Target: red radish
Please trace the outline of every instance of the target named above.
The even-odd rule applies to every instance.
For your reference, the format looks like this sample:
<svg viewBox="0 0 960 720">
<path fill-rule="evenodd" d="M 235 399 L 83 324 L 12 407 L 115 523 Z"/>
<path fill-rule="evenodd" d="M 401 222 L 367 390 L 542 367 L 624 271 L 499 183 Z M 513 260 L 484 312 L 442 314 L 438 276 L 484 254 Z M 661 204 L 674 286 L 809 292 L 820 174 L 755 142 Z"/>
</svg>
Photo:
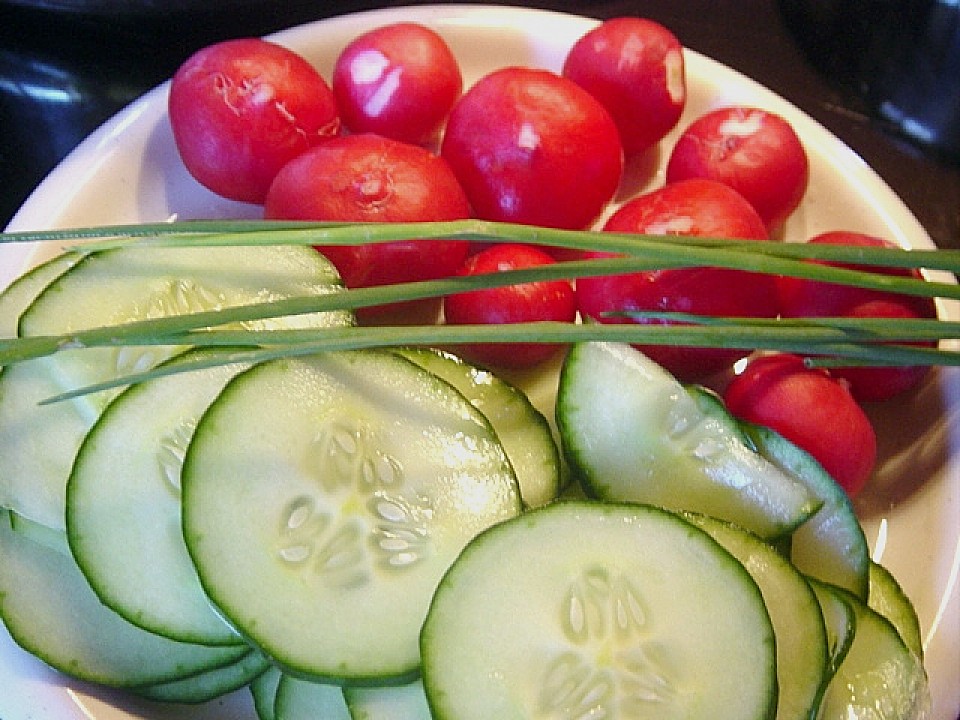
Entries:
<svg viewBox="0 0 960 720">
<path fill-rule="evenodd" d="M 205 47 L 188 58 L 177 71 L 171 82 L 168 105 L 170 121 L 177 147 L 184 164 L 193 177 L 214 192 L 229 199 L 262 204 L 272 180 L 283 165 L 307 149 L 339 133 L 340 121 L 333 93 L 321 75 L 300 55 L 282 46 L 263 40 L 251 38 L 226 41 Z"/>
<path fill-rule="evenodd" d="M 749 422 L 770 427 L 811 454 L 851 497 L 855 497 L 868 482 L 875 468 L 877 448 L 876 434 L 869 420 L 844 383 L 822 370 L 808 368 L 801 357 L 787 354 L 759 356 L 748 364 L 744 371 L 733 379 L 724 392 L 724 399 L 730 411 L 737 417 Z"/>
<path fill-rule="evenodd" d="M 686 103 L 686 80 L 682 45 L 673 33 L 657 22 L 640 17 L 620 17 L 608 20 L 588 32 L 575 43 L 565 60 L 561 73 L 588 91 L 607 108 L 617 125 L 625 152 L 632 155 L 645 151 L 664 137 L 678 122 Z"/>
<path fill-rule="evenodd" d="M 621 317 L 604 317 L 605 312 L 622 310 L 682 312 L 718 316 L 745 316 L 774 317 L 777 311 L 773 278 L 736 270 L 715 268 L 684 268 L 656 270 L 617 276 L 586 278 L 576 281 L 578 307 L 584 316 L 610 323 L 632 321 Z M 659 235 L 691 235 L 741 238 L 762 241 L 768 239 L 764 225 L 750 205 L 732 189 L 715 181 L 695 179 L 666 186 L 630 200 L 608 220 L 604 229 L 613 232 Z M 695 380 L 725 369 L 749 352 L 732 349 L 696 349 L 672 346 L 640 346 L 641 350 L 680 379 Z M 587 253 L 592 257 L 610 256 L 604 253 Z"/>
<path fill-rule="evenodd" d="M 557 280 L 507 286 L 451 295 L 444 299 L 444 317 L 449 324 L 497 324 L 538 321 L 574 322 L 577 310 L 573 287 L 567 280 Z M 499 244 L 491 246 L 468 258 L 457 274 L 466 276 L 546 265 L 556 262 L 550 254 L 536 247 L 520 244 Z M 530 367 L 546 359 L 556 352 L 556 345 L 537 343 L 474 344 L 461 350 L 472 359 L 492 366 L 513 368 Z"/>
<path fill-rule="evenodd" d="M 466 192 L 476 215 L 483 219 L 570 229 L 582 229 L 592 224 L 615 194 L 623 171 L 623 153 L 616 127 L 608 112 L 592 96 L 573 82 L 545 70 L 511 67 L 492 72 L 481 79 L 460 98 L 451 111 L 440 152 L 450 164 Z"/>
<path fill-rule="evenodd" d="M 931 299 L 891 294 L 889 292 L 821 282 L 802 278 L 780 277 L 777 282 L 779 301 L 782 314 L 788 317 L 825 317 L 846 315 L 853 307 L 875 300 L 895 300 L 911 306 L 919 317 L 935 317 L 935 308 Z M 837 230 L 822 233 L 809 239 L 810 244 L 844 245 L 858 247 L 896 247 L 885 239 L 858 232 Z M 836 266 L 897 276 L 921 278 L 920 273 L 914 269 L 874 267 L 855 264 L 831 263 Z M 823 261 L 809 261 L 830 264 Z"/>
<path fill-rule="evenodd" d="M 442 37 L 427 26 L 411 22 L 399 22 L 376 28 L 357 37 L 346 46 L 337 59 L 332 77 L 332 86 L 345 127 L 353 133 L 371 132 L 394 139 L 417 144 L 426 143 L 435 137 L 440 130 L 453 104 L 461 93 L 463 82 L 458 62 Z"/>
<path fill-rule="evenodd" d="M 454 220 L 469 217 L 469 204 L 454 175 L 442 159 L 423 148 L 370 134 L 342 136 L 329 141 L 305 153 L 286 165 L 277 176 L 266 199 L 265 216 L 270 219 L 364 222 L 401 222 Z M 443 277 L 453 274 L 463 262 L 469 248 L 469 241 L 433 240 L 415 240 L 352 246 L 323 246 L 318 248 L 334 263 L 347 286 L 353 288 Z"/>
<path fill-rule="evenodd" d="M 927 375 L 930 367 L 922 366 L 864 366 L 838 367 L 831 370 L 833 375 L 843 379 L 847 382 L 854 397 L 860 402 L 874 402 L 885 401 L 902 394 L 917 387 Z M 848 317 L 869 318 L 896 318 L 907 319 L 920 317 L 911 305 L 895 300 L 878 299 L 865 302 L 848 310 L 844 315 Z M 933 347 L 935 342 L 915 344 Z"/>
<path fill-rule="evenodd" d="M 796 208 L 805 194 L 809 176 L 809 164 L 805 149 L 791 125 L 779 115 L 759 108 L 736 106 L 713 110 L 699 117 L 682 132 L 669 157 L 666 170 L 667 183 L 695 177 L 709 178 L 728 184 L 742 194 L 754 207 L 770 230 L 778 228 Z"/>
</svg>

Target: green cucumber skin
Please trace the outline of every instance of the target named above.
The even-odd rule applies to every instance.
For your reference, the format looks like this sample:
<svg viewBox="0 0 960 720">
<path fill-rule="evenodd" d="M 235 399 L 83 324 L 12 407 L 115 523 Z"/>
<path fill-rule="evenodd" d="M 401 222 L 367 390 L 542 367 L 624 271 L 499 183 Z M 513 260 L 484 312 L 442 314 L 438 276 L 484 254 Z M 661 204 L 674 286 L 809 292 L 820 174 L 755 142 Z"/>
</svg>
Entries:
<svg viewBox="0 0 960 720">
<path fill-rule="evenodd" d="M 198 581 L 182 538 L 179 488 L 179 461 L 198 418 L 231 378 L 246 366 L 225 365 L 159 378 L 127 388 L 109 404 L 81 443 L 67 485 L 66 531 L 73 555 L 94 591 L 104 604 L 143 629 L 180 641 L 211 645 L 236 645 L 244 640 L 213 610 Z M 221 351 L 203 349 L 190 351 L 168 362 L 169 366 L 191 361 Z"/>
<path fill-rule="evenodd" d="M 28 533 L 15 531 L 6 512 L 0 516 L 0 615 L 16 643 L 57 670 L 71 677 L 113 687 L 129 688 L 150 684 L 172 682 L 231 664 L 250 651 L 246 646 L 215 648 L 171 641 L 138 628 L 103 606 L 89 587 L 65 546 L 59 549 L 33 541 Z"/>
<path fill-rule="evenodd" d="M 516 471 L 522 499 L 526 508 L 539 507 L 557 498 L 562 485 L 560 452 L 546 417 L 535 407 L 521 390 L 491 372 L 472 365 L 455 355 L 444 351 L 418 347 L 396 349 L 401 355 L 452 384 L 487 417 L 501 441 Z"/>
<path fill-rule="evenodd" d="M 156 248 L 148 254 L 133 248 L 86 254 L 45 286 L 20 315 L 19 330 L 22 335 L 57 335 L 105 325 L 253 302 L 269 297 L 314 296 L 338 291 L 343 288 L 333 266 L 311 248 L 290 246 L 279 248 Z M 118 388 L 51 405 L 38 403 L 58 393 L 145 369 L 176 354 L 180 349 L 168 346 L 66 349 L 55 355 L 11 366 L 0 374 L 0 455 L 6 460 L 0 468 L 0 503 L 50 527 L 64 528 L 66 480 L 80 442 Z M 281 320 L 288 327 L 353 324 L 355 318 L 348 312 L 311 313 Z M 253 327 L 278 327 L 279 319 L 254 322 Z"/>
<path fill-rule="evenodd" d="M 922 660 L 924 653 L 920 622 L 915 608 L 892 573 L 882 564 L 871 561 L 869 572 L 869 581 L 868 606 L 891 622 L 908 648 Z"/>
<path fill-rule="evenodd" d="M 834 676 L 825 688 L 817 720 L 845 720 L 849 718 L 874 717 L 886 720 L 923 720 L 929 711 L 930 697 L 926 674 L 921 659 L 906 646 L 893 624 L 852 593 L 842 588 L 834 588 L 849 604 L 854 611 L 856 628 L 850 645 Z"/>
<path fill-rule="evenodd" d="M 777 643 L 777 670 L 779 690 L 776 720 L 806 720 L 815 714 L 829 667 L 827 633 L 818 598 L 805 577 L 776 548 L 757 536 L 734 525 L 706 516 L 685 513 L 683 517 L 704 530 L 741 562 L 757 583 L 771 616 Z"/>
<path fill-rule="evenodd" d="M 239 632 L 289 673 L 319 680 L 368 684 L 411 681 L 418 673 L 419 657 L 416 636 L 438 578 L 469 538 L 489 524 L 519 514 L 521 506 L 515 475 L 493 430 L 484 416 L 450 385 L 395 353 L 358 350 L 264 363 L 236 376 L 202 417 L 186 455 L 183 473 L 183 527 L 187 546 L 207 596 Z M 273 589 L 268 597 L 257 590 L 265 585 Z"/>
<path fill-rule="evenodd" d="M 744 442 L 739 424 L 713 402 L 705 404 L 654 362 L 631 347 L 615 343 L 582 343 L 572 346 L 561 369 L 556 414 L 564 456 L 587 495 L 604 500 L 650 503 L 679 511 L 687 510 L 713 515 L 736 523 L 766 538 L 785 537 L 815 513 L 819 504 L 806 487 L 759 456 Z"/>
<path fill-rule="evenodd" d="M 748 423 L 741 423 L 742 428 L 757 451 L 807 485 L 810 490 L 822 503 L 820 509 L 793 533 L 790 539 L 790 557 L 801 571 L 822 581 L 845 588 L 862 600 L 868 598 L 869 572 L 869 548 L 861 525 L 848 496 L 813 457 L 771 429 Z"/>
<path fill-rule="evenodd" d="M 635 717 L 775 718 L 777 697 L 773 628 L 758 587 L 740 563 L 704 532 L 674 514 L 652 506 L 588 501 L 561 501 L 489 528 L 470 543 L 447 573 L 437 591 L 421 635 L 424 686 L 433 717 L 439 720 L 531 717 L 544 710 L 541 701 L 571 707 L 572 717 L 588 717 L 587 703 L 598 716 L 616 718 L 621 701 L 647 706 Z M 633 659 L 623 667 L 611 661 L 628 655 Z M 556 540 L 569 535 L 580 539 L 567 545 Z M 746 682 L 729 683 L 730 671 Z M 714 632 L 730 632 L 726 642 Z M 617 654 L 621 642 L 632 648 Z M 718 616 L 733 623 L 717 623 Z"/>
<path fill-rule="evenodd" d="M 180 680 L 132 688 L 131 692 L 141 697 L 159 702 L 193 705 L 208 702 L 248 685 L 267 670 L 270 666 L 269 660 L 252 649 L 239 660 L 231 664 L 189 677 Z"/>
</svg>

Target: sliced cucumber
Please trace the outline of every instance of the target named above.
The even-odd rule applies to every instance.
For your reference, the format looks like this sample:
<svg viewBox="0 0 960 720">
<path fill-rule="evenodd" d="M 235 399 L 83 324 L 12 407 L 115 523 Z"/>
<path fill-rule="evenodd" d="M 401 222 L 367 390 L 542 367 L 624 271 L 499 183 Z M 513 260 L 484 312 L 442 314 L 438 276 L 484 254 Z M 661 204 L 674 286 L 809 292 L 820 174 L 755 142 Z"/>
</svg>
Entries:
<svg viewBox="0 0 960 720">
<path fill-rule="evenodd" d="M 497 434 L 516 473 L 522 499 L 526 507 L 537 507 L 557 498 L 561 486 L 560 453 L 545 415 L 535 408 L 523 392 L 491 372 L 477 367 L 448 352 L 424 348 L 404 348 L 398 350 L 403 356 L 452 384 L 487 417 Z"/>
<path fill-rule="evenodd" d="M 133 688 L 131 692 L 142 697 L 162 702 L 186 704 L 197 704 L 210 701 L 243 687 L 265 672 L 270 666 L 269 660 L 260 653 L 252 650 L 238 660 L 223 667 L 214 669 L 182 679 Z"/>
<path fill-rule="evenodd" d="M 234 663 L 250 651 L 242 645 L 216 648 L 172 641 L 134 626 L 101 604 L 91 590 L 73 560 L 65 544 L 58 549 L 34 541 L 28 532 L 16 532 L 5 513 L 0 519 L 0 612 L 10 634 L 17 644 L 52 667 L 70 676 L 110 686 L 131 687 L 175 681 Z"/>
<path fill-rule="evenodd" d="M 249 687 L 253 700 L 254 707 L 258 720 L 275 720 L 275 704 L 278 687 L 283 674 L 281 670 L 274 665 L 271 666 L 251 682 Z"/>
<path fill-rule="evenodd" d="M 870 561 L 868 606 L 891 622 L 897 630 L 907 647 L 922 660 L 924 654 L 919 619 L 914 606 L 896 579 L 888 569 L 881 564 Z"/>
<path fill-rule="evenodd" d="M 929 686 L 921 661 L 903 642 L 892 624 L 850 592 L 847 598 L 856 615 L 856 631 L 848 652 L 827 687 L 820 707 L 819 720 L 848 720 L 852 718 L 875 718 L 879 720 L 920 720 L 926 717 L 930 706 Z"/>
<path fill-rule="evenodd" d="M 418 680 L 408 684 L 397 686 L 371 687 L 347 686 L 342 689 L 351 720 L 432 720 L 422 681 Z"/>
<path fill-rule="evenodd" d="M 448 571 L 434 597 L 421 636 L 423 683 L 432 714 L 438 720 L 488 720 L 492 718 L 566 717 L 703 718 L 739 720 L 774 717 L 777 698 L 775 643 L 771 622 L 758 587 L 740 563 L 703 531 L 671 513 L 637 503 L 557 502 L 494 526 L 472 541 Z"/>
<path fill-rule="evenodd" d="M 394 353 L 371 351 L 327 354 L 262 364 L 235 377 L 202 417 L 187 453 L 183 471 L 183 523 L 186 542 L 206 593 L 231 623 L 282 667 L 303 676 L 354 682 L 399 682 L 415 677 L 419 663 L 417 635 L 436 583 L 467 541 L 486 526 L 517 514 L 521 507 L 515 476 L 496 435 L 483 415 L 449 384 Z"/>
<path fill-rule="evenodd" d="M 848 591 L 808 576 L 808 581 L 819 602 L 827 634 L 828 648 L 828 665 L 821 693 L 835 674 L 850 648 L 856 631 L 856 616 L 853 608 L 846 598 Z"/>
<path fill-rule="evenodd" d="M 309 247 L 156 248 L 147 253 L 137 249 L 116 250 L 88 255 L 47 285 L 21 316 L 20 333 L 26 336 L 63 334 L 89 328 L 200 310 L 210 310 L 278 298 L 327 294 L 341 287 L 333 266 Z M 9 366 L 0 376 L 0 455 L 5 459 L 0 471 L 0 504 L 51 527 L 64 528 L 65 487 L 74 456 L 84 435 L 117 390 L 95 393 L 67 402 L 41 406 L 37 403 L 61 391 L 104 381 L 152 366 L 176 353 L 176 348 L 155 346 L 146 348 L 90 348 L 61 351 L 52 356 Z M 261 321 L 246 325 L 261 327 L 343 324 L 352 321 L 350 314 L 337 312 Z"/>
<path fill-rule="evenodd" d="M 790 558 L 802 572 L 823 581 L 847 589 L 863 600 L 868 597 L 869 550 L 864 533 L 849 498 L 843 490 L 811 455 L 769 428 L 743 423 L 742 427 L 759 453 L 807 486 L 811 493 L 821 501 L 821 508 L 792 534 L 790 541 Z"/>
<path fill-rule="evenodd" d="M 756 454 L 743 442 L 738 425 L 729 415 L 703 411 L 696 400 L 665 370 L 631 346 L 611 343 L 581 343 L 570 349 L 561 371 L 556 413 L 564 454 L 588 495 L 604 499 L 650 503 L 674 510 L 689 510 L 729 520 L 766 538 L 788 534 L 813 514 L 820 505 L 804 486 Z"/>
<path fill-rule="evenodd" d="M 278 683 L 274 708 L 274 720 L 350 720 L 350 716 L 340 687 L 336 685 L 313 682 L 283 674 Z"/>
<path fill-rule="evenodd" d="M 818 600 L 807 581 L 792 564 L 773 547 L 758 537 L 733 525 L 705 516 L 685 514 L 685 518 L 704 530 L 740 561 L 758 584 L 771 617 L 776 639 L 779 696 L 776 720 L 808 720 L 816 710 L 828 665 L 828 651 L 826 629 Z"/>
<path fill-rule="evenodd" d="M 81 256 L 73 253 L 67 253 L 55 257 L 29 270 L 0 292 L 0 338 L 12 338 L 17 336 L 20 316 L 47 285 L 77 262 Z"/>
<path fill-rule="evenodd" d="M 180 480 L 182 460 L 199 417 L 226 384 L 243 366 L 232 364 L 161 377 L 126 389 L 105 410 L 80 445 L 67 488 L 66 522 L 71 550 L 85 576 L 101 600 L 132 623 L 172 639 L 211 645 L 243 643 L 242 638 L 215 612 L 201 586 L 182 538 L 180 504 Z M 171 361 L 176 365 L 217 351 L 192 351 Z"/>
</svg>

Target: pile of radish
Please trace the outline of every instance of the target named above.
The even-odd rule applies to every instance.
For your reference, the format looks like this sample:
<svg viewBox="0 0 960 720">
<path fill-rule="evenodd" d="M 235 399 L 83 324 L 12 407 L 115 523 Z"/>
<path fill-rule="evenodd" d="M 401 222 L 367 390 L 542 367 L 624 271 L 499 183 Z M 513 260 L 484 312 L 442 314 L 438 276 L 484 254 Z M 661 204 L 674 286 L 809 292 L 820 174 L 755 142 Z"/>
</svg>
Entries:
<svg viewBox="0 0 960 720">
<path fill-rule="evenodd" d="M 681 43 L 666 27 L 644 18 L 623 17 L 602 22 L 573 45 L 559 73 L 528 67 L 504 67 L 464 88 L 458 61 L 436 31 L 411 21 L 376 28 L 352 40 L 336 60 L 330 84 L 294 52 L 263 40 L 234 40 L 207 47 L 188 59 L 173 78 L 169 101 L 171 125 L 183 162 L 198 181 L 227 198 L 263 204 L 265 218 L 357 222 L 441 221 L 469 217 L 566 229 L 597 227 L 614 232 L 725 237 L 770 242 L 804 197 L 810 170 L 802 143 L 786 119 L 762 108 L 738 106 L 713 109 L 684 127 L 673 147 L 660 148 L 666 157 L 665 186 L 624 198 L 624 165 L 654 148 L 679 124 L 687 94 Z M 604 313 L 623 311 L 675 311 L 706 315 L 760 317 L 932 317 L 933 303 L 880 292 L 715 268 L 687 268 L 583 279 L 570 289 L 560 282 L 544 287 L 511 287 L 446 298 L 441 317 L 448 323 L 495 323 L 583 318 L 601 322 L 634 322 Z M 852 497 L 867 483 L 875 463 L 875 437 L 859 402 L 886 400 L 918 385 L 927 368 L 852 368 L 829 373 L 804 369 L 799 362 L 780 362 L 777 382 L 761 367 L 743 371 L 734 388 L 736 414 L 767 423 L 824 461 Z M 581 256 L 575 251 L 524 247 L 477 248 L 463 241 L 427 241 L 319 248 L 336 266 L 350 288 L 522 267 Z M 682 380 L 708 382 L 722 391 L 743 351 L 652 346 L 641 349 Z M 491 344 L 461 349 L 472 359 L 496 368 L 530 367 L 554 353 L 549 347 L 504 348 Z M 809 241 L 880 246 L 888 242 L 844 227 Z M 853 423 L 853 444 L 827 430 L 839 416 Z M 802 384 L 807 406 L 798 412 L 784 386 Z M 362 320 L 376 321 L 380 308 L 361 310 Z"/>
<path fill-rule="evenodd" d="M 196 664 L 181 675 L 102 680 L 151 699 L 197 703 L 249 684 L 260 719 L 408 717 L 657 717 L 664 706 L 679 717 L 835 720 L 872 706 L 887 720 L 925 717 L 926 690 L 916 613 L 892 577 L 871 560 L 851 503 L 874 474 L 878 442 L 862 403 L 890 401 L 921 384 L 926 367 L 811 369 L 799 355 L 669 346 L 528 343 L 458 345 L 456 355 L 404 348 L 230 367 L 228 377 L 151 380 L 86 409 L 96 423 L 72 450 L 66 518 L 47 523 L 0 501 L 0 561 L 38 566 L 36 586 L 22 591 L 0 571 L 0 611 L 12 631 L 33 602 L 67 615 L 42 589 L 60 575 L 106 630 L 115 626 L 85 585 L 84 544 L 110 547 L 100 514 L 112 492 L 98 494 L 84 477 L 112 474 L 113 459 L 97 445 L 167 431 L 153 406 L 190 395 L 193 419 L 164 452 L 175 493 L 137 505 L 143 525 L 183 528 L 161 542 L 172 567 L 189 568 L 192 602 L 217 609 L 200 620 L 221 635 L 215 643 L 127 634 L 171 665 Z M 600 23 L 572 46 L 561 71 L 504 66 L 465 88 L 457 59 L 437 32 L 410 21 L 374 28 L 343 48 L 329 82 L 298 53 L 260 38 L 227 41 L 202 49 L 183 63 L 170 84 L 169 119 L 183 164 L 198 182 L 224 198 L 262 206 L 264 219 L 351 222 L 420 222 L 471 218 L 552 228 L 776 242 L 785 221 L 803 201 L 810 171 L 802 143 L 785 119 L 760 107 L 717 108 L 678 129 L 687 98 L 682 46 L 669 30 L 649 20 L 623 17 Z M 414 318 L 455 325 L 529 322 L 664 322 L 623 313 L 676 312 L 723 317 L 935 317 L 933 302 L 884 292 L 714 267 L 668 267 L 636 273 L 498 287 L 318 319 L 333 328 Z M 610 255 L 526 244 L 426 239 L 363 245 L 317 245 L 319 267 L 331 266 L 314 293 L 487 273 Z M 48 275 L 41 269 L 0 298 L 54 336 L 59 321 L 37 298 L 83 307 L 97 298 L 88 261 L 69 258 Z M 553 370 L 561 363 L 553 426 L 505 377 Z M 663 186 L 632 194 L 626 182 L 629 165 L 657 148 L 666 159 Z M 888 240 L 839 227 L 808 242 L 882 247 Z M 54 376 L 101 377 L 96 354 L 89 363 L 53 359 Z M 350 544 L 369 508 L 378 512 L 378 548 Z M 332 465 L 321 502 L 304 465 Z M 287 608 L 311 606 L 320 595 L 328 603 L 316 618 L 286 617 Z M 387 555 L 367 589 L 361 556 Z M 136 251 L 104 254 L 118 268 L 139 268 Z M 475 470 L 461 472 L 444 463 L 476 452 Z M 468 439 L 442 448 L 437 423 Z M 339 521 L 335 546 L 319 547 L 324 534 Z M 406 566 L 438 573 L 412 583 Z M 289 544 L 254 558 L 276 535 Z M 180 269 L 189 248 L 162 261 Z M 450 487 L 438 490 L 422 479 L 434 474 Z M 335 417 L 322 432 L 310 424 L 320 417 Z M 166 585 L 171 604 L 188 593 Z M 880 671 L 898 674 L 887 685 L 874 680 Z M 250 576 L 270 580 L 251 594 Z M 738 622 L 713 629 L 720 614 Z"/>
</svg>

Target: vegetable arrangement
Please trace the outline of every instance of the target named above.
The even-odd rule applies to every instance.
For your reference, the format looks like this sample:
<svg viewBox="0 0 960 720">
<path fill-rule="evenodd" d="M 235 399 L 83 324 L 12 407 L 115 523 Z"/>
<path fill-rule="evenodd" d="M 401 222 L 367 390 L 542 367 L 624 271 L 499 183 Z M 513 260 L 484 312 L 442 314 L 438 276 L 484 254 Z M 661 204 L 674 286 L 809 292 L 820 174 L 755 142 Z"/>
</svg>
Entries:
<svg viewBox="0 0 960 720">
<path fill-rule="evenodd" d="M 602 92 L 577 76 L 606 62 L 578 45 L 561 75 L 508 67 L 449 101 L 456 74 L 446 66 L 443 92 L 406 103 L 400 90 L 406 36 L 442 55 L 432 34 L 417 25 L 379 29 L 349 48 L 331 91 L 352 113 L 345 135 L 320 131 L 265 184 L 262 165 L 247 180 L 229 152 L 214 153 L 218 172 L 190 171 L 255 186 L 269 221 L 192 223 L 7 235 L 8 242 L 86 237 L 94 240 L 21 278 L 0 296 L 6 339 L 0 341 L 0 445 L 3 449 L 0 612 L 16 641 L 64 673 L 168 702 L 200 702 L 249 684 L 259 717 L 394 717 L 580 717 L 595 711 L 621 717 L 846 718 L 861 702 L 891 718 L 923 717 L 926 690 L 914 610 L 884 569 L 872 563 L 850 501 L 872 471 L 869 422 L 860 449 L 837 468 L 821 452 L 837 435 L 808 444 L 789 427 L 798 417 L 816 427 L 818 407 L 853 416 L 858 410 L 839 373 L 896 372 L 906 393 L 932 364 L 958 364 L 957 354 L 934 343 L 958 336 L 956 323 L 935 319 L 931 297 L 958 298 L 957 286 L 926 281 L 916 267 L 957 271 L 956 253 L 897 250 L 876 239 L 788 245 L 770 239 L 806 180 L 799 160 L 778 208 L 761 210 L 719 177 L 686 177 L 622 205 L 600 232 L 590 231 L 618 192 L 624 157 L 648 148 L 677 121 L 683 96 L 682 57 L 664 29 L 628 19 L 602 25 L 582 41 L 632 47 L 652 32 L 665 47 L 656 63 L 632 71 L 661 77 L 660 127 L 629 140 L 623 128 L 638 101 L 613 82 Z M 499 369 L 561 360 L 555 417 L 544 417 L 517 388 L 460 355 Z M 784 295 L 819 297 L 809 286 L 833 281 L 852 297 L 824 314 L 782 312 Z M 198 84 L 193 58 L 171 88 L 171 122 L 191 138 L 202 103 L 176 101 L 181 85 Z M 383 311 L 441 299 L 443 323 L 391 325 Z M 449 117 L 435 153 L 407 143 L 434 137 L 438 123 L 401 117 L 408 106 Z M 800 413 L 780 377 L 784 367 L 822 400 Z M 759 350 L 791 353 L 761 356 L 731 381 L 730 363 Z M 257 91 L 219 70 L 214 88 Z M 745 108 L 734 134 L 769 117 Z M 203 55 L 237 62 L 237 45 L 224 45 Z M 867 376 L 865 396 L 889 383 Z M 878 688 L 878 669 L 897 679 Z M 388 84 L 361 90 L 365 78 Z M 646 303 L 636 287 L 654 287 Z"/>
</svg>

